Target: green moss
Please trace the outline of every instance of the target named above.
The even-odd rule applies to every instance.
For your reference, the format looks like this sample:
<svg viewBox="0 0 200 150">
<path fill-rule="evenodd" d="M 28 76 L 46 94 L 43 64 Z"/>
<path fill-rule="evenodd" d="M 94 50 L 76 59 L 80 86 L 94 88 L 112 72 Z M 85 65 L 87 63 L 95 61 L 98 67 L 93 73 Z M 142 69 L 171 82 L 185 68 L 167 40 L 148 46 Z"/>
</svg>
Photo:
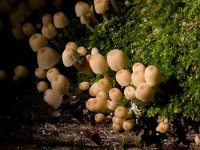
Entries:
<svg viewBox="0 0 200 150">
<path fill-rule="evenodd" d="M 123 10 L 123 13 L 117 16 L 113 17 L 107 22 L 97 25 L 94 33 L 90 36 L 89 41 L 84 41 L 88 44 L 88 48 L 97 47 L 102 54 L 106 55 L 110 49 L 117 48 L 123 50 L 129 58 L 129 66 L 126 68 L 130 70 L 133 63 L 138 61 L 143 63 L 146 65 L 155 65 L 159 67 L 163 75 L 164 81 L 160 88 L 166 93 L 165 97 L 158 97 L 158 103 L 152 104 L 149 106 L 142 106 L 141 109 L 146 113 L 148 117 L 156 115 L 161 116 L 167 116 L 172 120 L 176 119 L 179 115 L 175 114 L 174 110 L 177 106 L 181 106 L 183 109 L 182 117 L 189 118 L 197 116 L 200 116 L 200 65 L 200 40 L 199 31 L 200 23 L 199 19 L 200 5 L 200 1 L 196 0 L 192 1 L 186 0 L 158 0 L 160 1 L 152 0 L 148 0 L 144 1 L 134 1 L 129 8 Z"/>
</svg>

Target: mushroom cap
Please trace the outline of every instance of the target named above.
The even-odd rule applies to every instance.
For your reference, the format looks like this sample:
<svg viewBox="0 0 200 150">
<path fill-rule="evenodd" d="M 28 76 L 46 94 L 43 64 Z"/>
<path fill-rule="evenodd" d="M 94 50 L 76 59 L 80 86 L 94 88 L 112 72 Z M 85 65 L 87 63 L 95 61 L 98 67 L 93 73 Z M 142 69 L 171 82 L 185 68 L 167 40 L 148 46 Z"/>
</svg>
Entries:
<svg viewBox="0 0 200 150">
<path fill-rule="evenodd" d="M 128 112 L 127 108 L 126 108 L 122 106 L 119 106 L 115 109 L 114 114 L 114 115 L 122 119 L 126 119 L 128 116 Z"/>
<path fill-rule="evenodd" d="M 12 28 L 12 34 L 15 39 L 19 40 L 23 40 L 25 37 L 25 35 L 23 31 L 23 27 L 20 23 L 16 23 Z"/>
<path fill-rule="evenodd" d="M 80 56 L 85 56 L 87 53 L 87 51 L 85 47 L 83 46 L 79 46 L 81 47 L 78 47 L 76 51 L 78 52 Z"/>
<path fill-rule="evenodd" d="M 99 113 L 105 111 L 107 107 L 107 100 L 103 99 L 99 99 L 95 98 L 93 101 L 93 104 L 94 112 L 98 112 Z"/>
<path fill-rule="evenodd" d="M 105 73 L 108 69 L 108 65 L 104 56 L 100 54 L 94 54 L 93 56 L 92 54 L 89 60 L 89 63 L 92 70 L 95 74 L 101 74 Z"/>
<path fill-rule="evenodd" d="M 53 17 L 53 21 L 56 28 L 64 28 L 69 25 L 69 21 L 66 15 L 62 12 L 58 12 L 54 14 Z"/>
<path fill-rule="evenodd" d="M 70 83 L 67 77 L 63 76 L 65 75 L 57 74 L 59 75 L 54 76 L 51 81 L 51 85 L 52 89 L 60 95 L 64 95 L 68 90 L 70 85 Z"/>
<path fill-rule="evenodd" d="M 48 83 L 44 81 L 39 81 L 37 84 L 37 90 L 40 92 L 45 92 L 48 88 Z"/>
<path fill-rule="evenodd" d="M 109 79 L 107 78 L 103 78 L 98 81 L 98 86 L 101 91 L 108 92 L 111 88 L 112 86 Z"/>
<path fill-rule="evenodd" d="M 115 110 L 117 106 L 117 102 L 116 101 L 108 100 L 107 101 L 107 109 L 111 111 L 115 111 Z"/>
<path fill-rule="evenodd" d="M 38 52 L 38 50 L 42 48 L 47 46 L 48 44 L 47 38 L 43 36 L 43 35 L 39 33 L 36 33 L 32 35 L 29 39 L 29 44 L 31 48 L 34 52 Z"/>
<path fill-rule="evenodd" d="M 110 68 L 115 71 L 118 71 L 124 68 L 128 63 L 128 59 L 127 57 L 122 50 L 116 49 L 112 49 L 114 50 L 109 51 L 107 55 L 107 62 Z"/>
<path fill-rule="evenodd" d="M 151 86 L 154 87 L 158 85 L 162 82 L 162 76 L 160 71 L 158 67 L 151 65 L 146 67 L 144 75 L 145 77 L 146 82 Z"/>
<path fill-rule="evenodd" d="M 44 47 L 40 49 L 37 53 L 37 62 L 39 67 L 43 69 L 49 69 L 55 66 L 61 59 L 61 57 L 59 53 L 58 53 L 53 49 L 49 47 Z"/>
<path fill-rule="evenodd" d="M 94 112 L 93 104 L 95 100 L 96 102 L 95 98 L 89 98 L 86 102 L 86 108 L 90 111 Z"/>
<path fill-rule="evenodd" d="M 44 0 L 29 0 L 29 5 L 32 10 L 37 10 L 42 8 L 46 5 L 46 1 Z"/>
<path fill-rule="evenodd" d="M 78 49 L 78 45 L 74 42 L 69 42 L 65 45 L 65 49 L 71 49 L 75 51 Z"/>
<path fill-rule="evenodd" d="M 35 72 L 35 76 L 42 79 L 46 78 L 46 70 L 38 67 L 37 69 L 36 67 L 34 74 Z"/>
<path fill-rule="evenodd" d="M 109 5 L 109 0 L 94 0 L 94 8 L 96 13 L 98 14 L 102 14 L 109 10 L 109 6 L 108 3 Z"/>
<path fill-rule="evenodd" d="M 136 98 L 135 94 L 135 90 L 134 87 L 131 86 L 127 86 L 124 90 L 124 94 L 125 98 L 131 100 Z"/>
<path fill-rule="evenodd" d="M 109 96 L 112 101 L 116 101 L 116 102 L 120 100 L 123 96 L 123 95 L 119 88 L 111 88 L 108 93 L 109 93 Z"/>
<path fill-rule="evenodd" d="M 94 118 L 97 123 L 100 123 L 104 121 L 105 119 L 105 115 L 101 113 L 97 113 L 95 116 L 95 118 Z"/>
<path fill-rule="evenodd" d="M 90 87 L 90 83 L 85 81 L 83 83 L 82 81 L 79 85 L 79 89 L 84 90 L 89 90 Z"/>
<path fill-rule="evenodd" d="M 50 23 L 53 23 L 53 20 L 51 14 L 47 13 L 42 16 L 42 21 L 43 25 Z"/>
<path fill-rule="evenodd" d="M 89 92 L 89 93 L 91 96 L 96 97 L 96 96 L 100 91 L 98 84 L 98 82 L 93 83 L 90 87 Z"/>
<path fill-rule="evenodd" d="M 86 13 L 90 13 L 90 6 L 85 2 L 80 1 L 76 3 L 75 8 L 75 12 L 77 17 L 79 17 L 88 14 Z"/>
<path fill-rule="evenodd" d="M 17 65 L 19 66 L 16 66 L 14 70 L 14 74 L 15 74 L 17 78 L 23 78 L 27 76 L 29 71 L 26 67 L 22 65 Z"/>
<path fill-rule="evenodd" d="M 116 78 L 116 80 L 120 86 L 126 86 L 130 84 L 131 82 L 131 74 L 128 70 L 122 69 L 118 71 L 115 76 Z"/>
<path fill-rule="evenodd" d="M 152 88 L 149 84 L 145 83 L 140 83 L 137 87 L 135 91 L 135 95 L 137 99 L 143 101 L 141 102 L 147 103 L 153 100 L 154 96 L 154 92 Z"/>
<path fill-rule="evenodd" d="M 71 49 L 65 49 L 62 54 L 62 61 L 65 67 L 69 67 L 75 64 L 79 58 L 79 56 L 78 52 Z"/>
<path fill-rule="evenodd" d="M 131 79 L 132 83 L 134 86 L 138 86 L 140 83 L 144 83 L 145 81 L 144 72 L 136 71 L 137 72 L 133 72 L 131 75 Z"/>
<path fill-rule="evenodd" d="M 123 129 L 127 132 L 127 131 L 131 131 L 135 125 L 136 124 L 132 121 L 134 120 L 129 120 L 131 119 L 124 121 L 122 125 Z"/>
<path fill-rule="evenodd" d="M 135 73 L 136 72 L 143 72 L 144 74 L 145 68 L 144 64 L 140 63 L 141 62 L 137 62 L 135 63 L 134 63 L 132 67 L 132 71 Z"/>
<path fill-rule="evenodd" d="M 24 33 L 26 36 L 30 36 L 34 34 L 36 31 L 36 30 L 32 23 L 28 22 L 24 24 L 23 25 L 22 29 Z"/>
<path fill-rule="evenodd" d="M 99 51 L 95 46 L 93 49 L 92 47 L 91 54 L 92 55 L 100 53 L 99 52 Z"/>
<path fill-rule="evenodd" d="M 57 68 L 53 67 L 54 68 L 51 68 L 46 72 L 46 76 L 49 82 L 53 81 L 52 80 L 55 76 L 60 74 L 60 72 Z"/>
<path fill-rule="evenodd" d="M 99 91 L 97 95 L 96 94 L 96 99 L 102 101 L 102 100 L 107 101 L 109 99 L 108 94 L 108 93 L 103 91 Z"/>
<path fill-rule="evenodd" d="M 43 99 L 48 105 L 49 105 L 55 109 L 59 108 L 63 100 L 63 96 L 58 94 L 59 93 L 57 93 L 52 89 L 48 89 L 44 92 Z"/>
<path fill-rule="evenodd" d="M 112 125 L 112 129 L 116 132 L 120 132 L 118 131 L 122 130 L 122 125 L 113 123 Z"/>
<path fill-rule="evenodd" d="M 160 123 L 159 124 L 156 128 L 156 132 L 157 131 L 161 133 L 167 133 L 165 132 L 169 131 L 170 127 L 169 123 L 162 122 Z"/>
<path fill-rule="evenodd" d="M 42 30 L 41 30 L 43 37 L 44 35 L 47 39 L 51 39 L 56 36 L 58 32 L 57 31 L 55 27 L 52 23 L 46 23 L 48 24 L 44 24 L 42 27 Z"/>
<path fill-rule="evenodd" d="M 115 125 L 116 124 L 122 125 L 125 120 L 124 118 L 120 118 L 116 116 L 115 115 L 112 119 L 112 121 Z"/>
</svg>

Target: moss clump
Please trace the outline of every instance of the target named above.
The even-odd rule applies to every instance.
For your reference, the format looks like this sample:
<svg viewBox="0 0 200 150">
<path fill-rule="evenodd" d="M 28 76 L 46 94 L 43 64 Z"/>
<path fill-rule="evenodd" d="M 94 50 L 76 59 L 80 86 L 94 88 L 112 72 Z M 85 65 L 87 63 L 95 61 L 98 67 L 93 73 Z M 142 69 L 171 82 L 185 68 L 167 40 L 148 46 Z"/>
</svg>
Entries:
<svg viewBox="0 0 200 150">
<path fill-rule="evenodd" d="M 192 1 L 186 0 L 176 0 L 172 1 L 168 0 L 151 0 L 139 1 L 133 1 L 130 7 L 124 8 L 122 13 L 120 15 L 113 17 L 108 21 L 100 24 L 96 26 L 95 31 L 90 37 L 88 42 L 88 48 L 97 47 L 101 53 L 106 55 L 111 49 L 116 48 L 123 50 L 129 58 L 129 65 L 126 69 L 132 70 L 130 65 L 136 62 L 140 62 L 146 65 L 155 65 L 159 67 L 163 76 L 164 82 L 160 87 L 165 93 L 165 95 L 158 95 L 158 102 L 149 106 L 141 106 L 141 109 L 149 116 L 159 115 L 160 116 L 169 116 L 169 118 L 174 120 L 178 114 L 174 114 L 174 109 L 181 106 L 183 110 L 182 115 L 186 118 L 200 116 L 200 66 L 199 68 L 200 60 L 200 38 L 199 33 L 200 21 L 199 14 L 200 2 L 197 0 Z"/>
</svg>

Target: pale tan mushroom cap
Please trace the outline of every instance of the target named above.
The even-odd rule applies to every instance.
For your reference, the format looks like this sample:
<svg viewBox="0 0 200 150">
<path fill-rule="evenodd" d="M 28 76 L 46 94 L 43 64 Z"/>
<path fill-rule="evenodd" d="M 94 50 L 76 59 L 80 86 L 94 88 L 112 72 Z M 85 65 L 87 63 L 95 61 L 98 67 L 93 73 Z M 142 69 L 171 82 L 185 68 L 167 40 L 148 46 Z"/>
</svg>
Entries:
<svg viewBox="0 0 200 150">
<path fill-rule="evenodd" d="M 115 49 L 111 50 L 109 53 L 108 51 L 107 58 L 107 62 L 110 68 L 115 71 L 118 71 L 122 69 L 127 66 L 128 62 L 128 58 L 127 57 L 124 53 L 124 52 L 118 49 Z"/>
<path fill-rule="evenodd" d="M 51 39 L 56 36 L 58 32 L 57 31 L 54 25 L 50 23 L 46 23 L 48 24 L 44 24 L 42 27 L 42 30 L 41 30 L 43 37 L 44 35 L 47 39 Z"/>
<path fill-rule="evenodd" d="M 39 33 L 36 33 L 32 35 L 29 39 L 29 44 L 31 48 L 34 52 L 38 52 L 38 50 L 42 48 L 47 46 L 48 44 L 47 38 L 43 36 L 43 35 Z"/>
<path fill-rule="evenodd" d="M 124 121 L 122 125 L 123 129 L 127 132 L 127 131 L 131 131 L 134 127 L 135 125 L 134 121 L 129 119 L 129 120 Z"/>
<path fill-rule="evenodd" d="M 141 62 L 137 62 L 135 63 L 134 63 L 132 67 L 132 71 L 135 73 L 136 72 L 143 72 L 144 74 L 145 68 L 144 64 L 140 63 Z"/>
<path fill-rule="evenodd" d="M 80 1 L 76 3 L 75 8 L 75 12 L 77 17 L 79 17 L 88 14 L 86 13 L 90 13 L 90 7 L 87 3 Z"/>
<path fill-rule="evenodd" d="M 42 79 L 46 78 L 46 70 L 43 69 L 38 67 L 37 69 L 36 67 L 34 74 L 35 72 L 35 76 Z"/>
<path fill-rule="evenodd" d="M 37 84 L 37 90 L 40 92 L 45 92 L 48 88 L 48 83 L 44 81 L 39 81 Z"/>
<path fill-rule="evenodd" d="M 116 102 L 120 100 L 123 96 L 122 91 L 121 93 L 120 89 L 115 87 L 116 88 L 111 88 L 108 93 L 109 93 L 109 96 L 112 101 L 116 101 Z"/>
<path fill-rule="evenodd" d="M 94 8 L 96 13 L 98 14 L 102 14 L 109 10 L 109 4 L 108 6 L 109 2 L 110 1 L 104 0 L 94 0 Z"/>
<path fill-rule="evenodd" d="M 126 119 L 128 116 L 128 111 L 125 107 L 121 106 L 119 106 L 115 109 L 114 114 L 114 115 L 122 119 Z"/>
<path fill-rule="evenodd" d="M 105 73 L 108 69 L 108 65 L 104 56 L 100 54 L 94 54 L 96 55 L 91 55 L 90 60 L 89 58 L 89 63 L 92 70 L 95 74 L 101 74 Z"/>
<path fill-rule="evenodd" d="M 25 35 L 28 36 L 29 36 L 33 35 L 36 31 L 36 30 L 32 23 L 28 22 L 24 24 L 23 23 L 23 28 L 22 28 Z"/>
<path fill-rule="evenodd" d="M 55 66 L 61 59 L 61 57 L 59 53 L 58 53 L 53 49 L 49 47 L 44 47 L 40 49 L 37 54 L 37 62 L 39 67 L 43 69 L 49 69 Z"/>
<path fill-rule="evenodd" d="M 53 23 L 53 20 L 51 14 L 47 13 L 43 15 L 42 20 L 43 25 L 45 25 L 49 23 Z"/>
<path fill-rule="evenodd" d="M 59 108 L 63 100 L 63 96 L 62 96 L 57 93 L 52 89 L 48 89 L 44 92 L 43 99 L 48 105 L 49 105 L 55 109 Z"/>
<path fill-rule="evenodd" d="M 62 12 L 58 12 L 54 14 L 53 17 L 53 21 L 56 28 L 64 28 L 69 25 L 69 21 L 66 15 Z"/>
<path fill-rule="evenodd" d="M 71 49 L 75 51 L 78 49 L 78 45 L 74 42 L 69 42 L 65 45 L 65 49 Z"/>
<path fill-rule="evenodd" d="M 79 55 L 78 52 L 70 49 L 65 49 L 62 54 L 62 61 L 65 67 L 69 67 L 74 65 L 77 61 L 79 59 Z"/>
<path fill-rule="evenodd" d="M 117 83 L 122 86 L 126 86 L 130 84 L 131 82 L 131 74 L 128 70 L 122 69 L 118 71 L 115 76 Z"/>
<path fill-rule="evenodd" d="M 135 94 L 135 90 L 134 87 L 131 86 L 127 86 L 124 90 L 124 94 L 125 98 L 131 100 L 136 98 Z"/>
<path fill-rule="evenodd" d="M 46 75 L 49 82 L 53 81 L 52 80 L 55 76 L 60 74 L 60 71 L 56 68 L 52 67 L 54 68 L 50 68 L 47 72 Z"/>
<path fill-rule="evenodd" d="M 167 133 L 168 130 L 169 132 L 170 127 L 169 123 L 162 122 L 160 123 L 159 124 L 156 128 L 156 132 L 157 131 L 161 133 Z"/>
<path fill-rule="evenodd" d="M 14 70 L 14 74 L 15 74 L 17 78 L 23 78 L 27 76 L 29 71 L 26 67 L 22 65 L 17 65 L 19 66 L 16 66 Z"/>
<path fill-rule="evenodd" d="M 133 85 L 136 86 L 137 86 L 141 83 L 145 82 L 145 79 L 144 72 L 138 71 L 134 72 L 131 74 L 131 80 Z"/>
</svg>

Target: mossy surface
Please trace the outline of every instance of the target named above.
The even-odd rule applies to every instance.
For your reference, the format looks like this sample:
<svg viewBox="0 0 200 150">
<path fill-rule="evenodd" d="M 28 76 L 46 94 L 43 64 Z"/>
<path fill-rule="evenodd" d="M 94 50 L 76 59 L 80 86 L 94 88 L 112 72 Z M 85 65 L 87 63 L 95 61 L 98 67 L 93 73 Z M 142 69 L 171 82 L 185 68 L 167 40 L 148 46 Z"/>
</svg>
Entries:
<svg viewBox="0 0 200 150">
<path fill-rule="evenodd" d="M 156 97 L 156 101 L 154 104 L 146 105 L 140 105 L 139 107 L 146 117 L 156 116 L 167 117 L 171 120 L 173 120 L 180 116 L 186 118 L 194 118 L 200 115 L 200 58 L 200 29 L 200 20 L 199 16 L 200 0 L 195 0 L 191 1 L 187 0 L 161 0 L 157 1 L 153 0 L 144 0 L 146 1 L 137 0 L 132 2 L 130 6 L 126 7 L 122 4 L 118 3 L 118 5 L 122 5 L 119 14 L 108 16 L 110 17 L 109 21 L 101 23 L 95 27 L 95 32 L 91 34 L 87 40 L 82 39 L 79 43 L 84 45 L 89 49 L 96 47 L 98 48 L 101 54 L 106 55 L 110 50 L 115 48 L 123 50 L 129 58 L 129 65 L 126 69 L 131 70 L 132 63 L 141 62 L 146 66 L 149 65 L 155 65 L 159 67 L 163 76 L 163 82 L 159 88 L 165 93 L 163 94 L 158 93 Z M 177 109 L 175 108 L 182 108 L 181 115 L 173 112 Z M 79 81 L 83 79 L 84 77 L 78 74 Z"/>
</svg>

